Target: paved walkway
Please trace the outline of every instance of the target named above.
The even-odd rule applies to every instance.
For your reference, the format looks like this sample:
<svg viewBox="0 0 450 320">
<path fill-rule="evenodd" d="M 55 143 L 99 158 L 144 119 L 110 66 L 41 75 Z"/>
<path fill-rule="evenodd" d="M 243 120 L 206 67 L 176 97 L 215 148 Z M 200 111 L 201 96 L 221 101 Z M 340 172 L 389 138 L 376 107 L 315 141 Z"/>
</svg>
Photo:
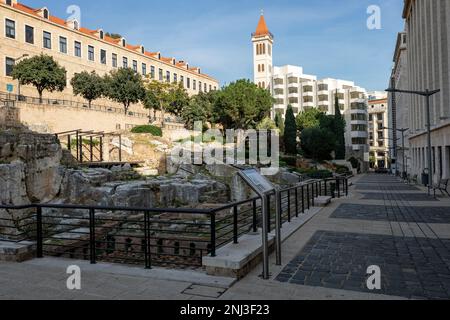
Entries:
<svg viewBox="0 0 450 320">
<path fill-rule="evenodd" d="M 44 259 L 18 264 L 0 262 L 0 299 L 158 299 L 271 299 L 275 300 L 322 299 L 450 299 L 450 199 L 435 199 L 427 197 L 424 189 L 405 185 L 394 177 L 379 175 L 367 175 L 354 179 L 349 198 L 333 201 L 332 205 L 324 209 L 283 244 L 283 266 L 276 266 L 271 256 L 271 279 L 266 281 L 259 277 L 261 270 L 260 265 L 244 279 L 230 287 L 230 280 L 225 278 L 213 278 L 197 273 L 164 271 L 159 269 L 150 271 L 109 265 L 92 266 L 84 262 Z M 66 287 L 66 267 L 72 264 L 82 264 L 82 291 L 69 291 Z M 378 265 L 381 269 L 382 289 L 374 292 L 366 288 L 366 270 L 369 265 Z"/>
</svg>

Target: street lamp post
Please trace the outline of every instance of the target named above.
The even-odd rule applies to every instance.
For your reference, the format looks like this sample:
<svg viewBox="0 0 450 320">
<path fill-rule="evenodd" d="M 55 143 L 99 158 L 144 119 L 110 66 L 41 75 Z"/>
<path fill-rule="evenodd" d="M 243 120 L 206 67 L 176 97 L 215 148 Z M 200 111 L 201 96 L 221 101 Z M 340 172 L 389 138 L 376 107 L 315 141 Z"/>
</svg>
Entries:
<svg viewBox="0 0 450 320">
<path fill-rule="evenodd" d="M 423 91 L 402 90 L 393 88 L 388 88 L 385 92 L 396 93 L 402 93 L 419 95 L 425 97 L 426 97 L 426 117 L 427 121 L 428 141 L 428 164 L 429 168 L 428 191 L 428 195 L 431 195 L 431 191 L 433 184 L 433 173 L 432 154 L 431 131 L 431 127 L 430 104 L 430 97 L 440 92 L 440 89 L 432 90 L 427 89 Z"/>
<path fill-rule="evenodd" d="M 405 157 L 406 159 L 405 150 L 405 132 L 411 129 L 407 128 L 402 128 L 400 129 L 395 129 L 399 132 L 401 132 L 402 136 L 402 150 L 403 162 L 402 164 L 403 168 L 402 175 L 403 179 L 406 179 L 408 173 L 407 171 L 406 162 Z M 394 129 L 387 127 L 385 127 L 381 129 L 393 130 L 391 131 L 395 130 Z"/>
</svg>

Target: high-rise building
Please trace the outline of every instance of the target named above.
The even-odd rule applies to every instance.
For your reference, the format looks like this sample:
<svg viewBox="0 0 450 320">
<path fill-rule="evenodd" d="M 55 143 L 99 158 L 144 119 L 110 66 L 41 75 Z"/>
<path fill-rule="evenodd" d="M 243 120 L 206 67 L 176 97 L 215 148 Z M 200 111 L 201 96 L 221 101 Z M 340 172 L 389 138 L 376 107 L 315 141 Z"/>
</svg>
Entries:
<svg viewBox="0 0 450 320">
<path fill-rule="evenodd" d="M 368 118 L 366 90 L 357 86 L 354 82 L 350 81 L 328 78 L 318 80 L 316 76 L 305 74 L 302 67 L 289 65 L 279 67 L 273 66 L 273 51 L 274 37 L 267 27 L 264 15 L 261 15 L 256 31 L 252 35 L 254 70 L 254 83 L 260 87 L 269 90 L 273 95 L 275 102 L 271 116 L 275 116 L 277 112 L 284 116 L 288 105 L 292 105 L 295 115 L 311 108 L 317 108 L 327 114 L 335 115 L 335 98 L 338 98 L 340 110 L 344 117 L 347 125 L 345 137 L 348 157 L 354 155 L 360 158 L 368 158 Z"/>
</svg>

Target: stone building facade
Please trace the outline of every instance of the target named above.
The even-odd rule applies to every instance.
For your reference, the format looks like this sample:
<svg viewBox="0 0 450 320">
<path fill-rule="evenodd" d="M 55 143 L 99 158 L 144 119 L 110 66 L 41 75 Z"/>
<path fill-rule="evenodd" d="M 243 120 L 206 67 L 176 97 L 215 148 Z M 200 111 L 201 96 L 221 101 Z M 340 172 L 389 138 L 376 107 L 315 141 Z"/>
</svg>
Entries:
<svg viewBox="0 0 450 320">
<path fill-rule="evenodd" d="M 433 179 L 435 184 L 442 178 L 450 178 L 450 58 L 450 2 L 446 0 L 405 0 L 403 14 L 407 43 L 406 57 L 407 81 L 404 86 L 397 87 L 401 89 L 423 91 L 427 89 L 431 90 L 439 89 L 442 91 L 431 98 L 432 163 L 434 175 Z M 427 139 L 426 104 L 425 98 L 417 95 L 410 95 L 408 103 L 396 104 L 400 113 L 407 112 L 410 132 L 409 139 L 411 163 L 411 170 L 413 175 L 420 175 L 424 169 L 429 167 L 427 158 L 428 146 Z M 403 63 L 400 56 L 399 63 Z"/>
<path fill-rule="evenodd" d="M 369 140 L 371 164 L 372 169 L 385 169 L 389 168 L 390 158 L 390 145 L 388 124 L 389 118 L 388 98 L 369 94 L 368 108 L 369 116 Z"/>
<path fill-rule="evenodd" d="M 137 72 L 150 79 L 167 82 L 182 82 L 190 95 L 219 89 L 218 81 L 202 72 L 200 68 L 192 66 L 187 62 L 170 57 L 165 57 L 159 52 L 150 52 L 142 45 L 134 45 L 127 42 L 126 38 L 112 38 L 102 29 L 87 29 L 76 20 L 65 20 L 52 15 L 50 10 L 46 7 L 37 9 L 29 7 L 14 0 L 0 0 L 0 93 L 36 97 L 37 93 L 34 87 L 24 86 L 20 87 L 10 76 L 13 66 L 21 59 L 41 54 L 46 54 L 55 58 L 59 64 L 67 70 L 67 87 L 63 92 L 45 93 L 45 98 L 75 101 L 86 103 L 81 97 L 74 97 L 71 86 L 70 81 L 74 74 L 83 71 L 96 71 L 100 76 L 118 68 L 125 67 L 133 68 Z M 123 106 L 106 99 L 99 99 L 93 103 L 105 107 L 115 107 L 119 108 Z M 149 113 L 138 104 L 130 107 L 131 112 Z"/>
</svg>

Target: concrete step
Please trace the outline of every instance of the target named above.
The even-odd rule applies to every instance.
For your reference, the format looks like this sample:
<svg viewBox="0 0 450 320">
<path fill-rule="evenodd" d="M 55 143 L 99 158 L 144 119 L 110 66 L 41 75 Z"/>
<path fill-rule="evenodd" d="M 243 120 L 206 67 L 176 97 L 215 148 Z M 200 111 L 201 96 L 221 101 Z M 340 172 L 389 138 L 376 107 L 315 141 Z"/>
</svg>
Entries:
<svg viewBox="0 0 450 320">
<path fill-rule="evenodd" d="M 324 207 L 328 206 L 331 202 L 332 201 L 332 197 L 330 196 L 319 196 L 314 199 L 314 203 L 316 207 Z"/>
</svg>

